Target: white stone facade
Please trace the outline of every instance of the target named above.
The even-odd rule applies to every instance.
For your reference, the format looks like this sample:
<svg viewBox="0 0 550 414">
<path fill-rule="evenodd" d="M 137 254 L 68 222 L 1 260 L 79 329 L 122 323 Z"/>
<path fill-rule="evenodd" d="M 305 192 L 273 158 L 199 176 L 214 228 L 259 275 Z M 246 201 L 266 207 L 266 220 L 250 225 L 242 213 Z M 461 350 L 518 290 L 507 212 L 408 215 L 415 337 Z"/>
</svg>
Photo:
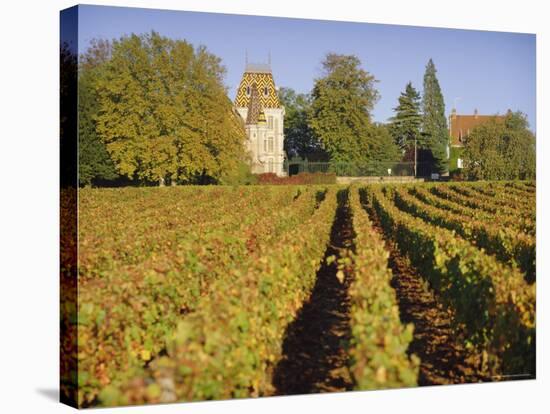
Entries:
<svg viewBox="0 0 550 414">
<path fill-rule="evenodd" d="M 284 168 L 284 160 L 285 156 L 284 149 L 284 136 L 283 132 L 284 124 L 284 107 L 279 108 L 264 108 L 266 122 L 262 123 L 245 125 L 247 136 L 246 145 L 251 157 L 253 173 L 263 173 L 272 172 L 280 176 L 286 175 Z M 243 119 L 247 120 L 248 108 L 236 108 Z"/>
</svg>

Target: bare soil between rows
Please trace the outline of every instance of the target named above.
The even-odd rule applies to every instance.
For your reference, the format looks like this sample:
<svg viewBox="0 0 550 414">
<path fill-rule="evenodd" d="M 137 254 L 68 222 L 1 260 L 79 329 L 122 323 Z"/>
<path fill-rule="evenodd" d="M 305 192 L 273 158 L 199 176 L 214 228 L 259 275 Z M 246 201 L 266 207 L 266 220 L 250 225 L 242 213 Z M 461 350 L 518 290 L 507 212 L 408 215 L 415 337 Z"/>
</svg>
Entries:
<svg viewBox="0 0 550 414">
<path fill-rule="evenodd" d="M 379 232 L 386 243 L 386 249 L 389 253 L 388 265 L 394 274 L 390 285 L 395 289 L 402 323 L 414 323 L 414 335 L 408 349 L 410 355 L 414 354 L 420 358 L 421 362 L 418 379 L 418 386 L 431 385 L 456 384 L 492 381 L 481 373 L 481 357 L 466 350 L 460 337 L 452 327 L 452 312 L 445 308 L 437 296 L 429 287 L 407 258 L 403 256 L 393 241 L 386 236 L 377 217 L 370 210 L 369 214 L 375 230 Z"/>
<path fill-rule="evenodd" d="M 349 269 L 345 272 L 343 281 L 338 280 L 336 261 L 327 262 L 327 258 L 334 256 L 338 259 L 343 249 L 353 249 L 354 235 L 347 191 L 341 191 L 335 218 L 332 226 L 330 240 L 312 292 L 295 319 L 287 328 L 283 344 L 283 355 L 273 372 L 273 383 L 276 395 L 287 395 L 345 391 L 353 389 L 353 380 L 350 374 L 348 350 L 351 335 L 349 287 L 354 273 Z M 481 358 L 465 349 L 460 337 L 452 327 L 452 312 L 446 309 L 436 295 L 391 240 L 386 237 L 376 216 L 369 212 L 373 225 L 386 242 L 386 248 L 390 254 L 388 264 L 393 274 L 391 285 L 395 290 L 402 322 L 415 324 L 414 335 L 407 354 L 418 356 L 421 361 L 418 378 L 419 386 L 486 382 L 492 379 L 480 374 Z"/>
<path fill-rule="evenodd" d="M 277 395 L 285 395 L 343 391 L 352 389 L 353 384 L 349 374 L 347 349 L 351 332 L 349 312 L 350 304 L 348 289 L 351 282 L 351 272 L 346 272 L 343 281 L 338 280 L 336 260 L 328 264 L 327 258 L 334 256 L 338 259 L 341 250 L 351 248 L 354 237 L 346 190 L 338 193 L 338 206 L 331 230 L 330 242 L 327 248 L 320 268 L 317 273 L 316 282 L 309 299 L 304 305 L 293 322 L 288 326 L 283 344 L 283 356 L 274 371 L 273 380 Z"/>
</svg>

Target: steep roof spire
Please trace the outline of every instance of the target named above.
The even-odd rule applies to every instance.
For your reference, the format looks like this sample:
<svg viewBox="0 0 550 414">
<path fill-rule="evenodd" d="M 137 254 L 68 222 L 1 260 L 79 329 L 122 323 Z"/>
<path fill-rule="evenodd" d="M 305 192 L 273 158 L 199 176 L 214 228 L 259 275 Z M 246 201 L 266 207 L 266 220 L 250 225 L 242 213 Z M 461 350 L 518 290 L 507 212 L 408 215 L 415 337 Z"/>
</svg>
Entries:
<svg viewBox="0 0 550 414">
<path fill-rule="evenodd" d="M 251 95 L 252 84 L 255 83 L 259 96 L 260 104 L 262 108 L 280 108 L 281 106 L 278 96 L 278 91 L 271 70 L 270 64 L 261 64 L 248 62 L 237 90 L 235 101 L 236 107 L 245 108 L 249 106 Z"/>
<path fill-rule="evenodd" d="M 260 102 L 260 98 L 257 85 L 254 81 L 250 88 L 250 96 L 247 115 L 246 124 L 248 125 L 253 124 L 257 124 L 260 119 L 262 115 L 265 121 L 265 116 Z"/>
</svg>

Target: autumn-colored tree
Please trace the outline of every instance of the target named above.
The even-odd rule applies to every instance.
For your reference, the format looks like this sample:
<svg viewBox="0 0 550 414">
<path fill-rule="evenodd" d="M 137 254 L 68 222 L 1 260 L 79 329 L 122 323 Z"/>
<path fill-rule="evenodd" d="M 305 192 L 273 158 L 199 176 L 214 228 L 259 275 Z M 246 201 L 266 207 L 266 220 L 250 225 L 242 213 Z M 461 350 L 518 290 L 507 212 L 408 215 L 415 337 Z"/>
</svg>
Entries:
<svg viewBox="0 0 550 414">
<path fill-rule="evenodd" d="M 111 46 L 109 41 L 100 39 L 93 39 L 86 53 L 81 55 L 79 63 L 78 94 L 78 123 L 79 137 L 78 164 L 79 172 L 78 176 L 80 185 L 90 185 L 96 180 L 112 180 L 118 177 L 115 166 L 109 155 L 105 144 L 97 134 L 96 117 L 99 109 L 98 96 L 96 84 L 104 65 L 110 60 Z"/>
<path fill-rule="evenodd" d="M 371 135 L 372 124 L 370 112 L 380 96 L 375 88 L 375 77 L 361 67 L 361 61 L 354 55 L 341 55 L 330 53 L 322 63 L 324 75 L 315 81 L 312 96 L 312 103 L 309 121 L 312 130 L 319 138 L 323 147 L 330 155 L 331 161 L 338 162 L 362 163 L 368 162 L 370 155 L 364 151 L 370 147 L 368 140 Z"/>
<path fill-rule="evenodd" d="M 155 32 L 149 34 L 126 36 L 112 42 L 112 54 L 97 83 L 99 98 L 99 111 L 97 117 L 97 130 L 120 174 L 133 178 L 163 184 L 167 181 L 189 183 L 215 182 L 224 174 L 241 166 L 244 159 L 244 127 L 227 96 L 223 81 L 225 70 L 219 59 L 202 47 L 195 48 L 185 41 L 168 39 Z"/>
<path fill-rule="evenodd" d="M 506 114 L 504 121 L 494 118 L 476 127 L 467 137 L 462 155 L 464 162 L 464 173 L 468 179 L 477 180 L 496 180 L 535 179 L 536 169 L 535 137 L 528 127 L 526 116 L 520 112 Z"/>
<path fill-rule="evenodd" d="M 77 186 L 76 180 L 77 172 L 75 158 L 78 149 L 77 140 L 77 103 L 78 95 L 77 91 L 78 81 L 78 68 L 76 52 L 70 44 L 66 42 L 62 42 L 60 46 L 60 156 L 61 160 L 60 167 L 60 183 L 62 188 Z"/>
</svg>

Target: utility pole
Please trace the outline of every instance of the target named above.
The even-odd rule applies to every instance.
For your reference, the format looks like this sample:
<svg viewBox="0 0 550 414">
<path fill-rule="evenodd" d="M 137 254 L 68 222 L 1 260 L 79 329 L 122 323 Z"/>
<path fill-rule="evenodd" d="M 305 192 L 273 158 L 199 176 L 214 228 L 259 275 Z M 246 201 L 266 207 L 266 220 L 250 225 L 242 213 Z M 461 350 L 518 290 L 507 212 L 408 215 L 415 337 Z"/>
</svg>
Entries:
<svg viewBox="0 0 550 414">
<path fill-rule="evenodd" d="M 417 173 L 417 138 L 415 135 L 414 146 L 414 176 L 416 179 Z"/>
</svg>

